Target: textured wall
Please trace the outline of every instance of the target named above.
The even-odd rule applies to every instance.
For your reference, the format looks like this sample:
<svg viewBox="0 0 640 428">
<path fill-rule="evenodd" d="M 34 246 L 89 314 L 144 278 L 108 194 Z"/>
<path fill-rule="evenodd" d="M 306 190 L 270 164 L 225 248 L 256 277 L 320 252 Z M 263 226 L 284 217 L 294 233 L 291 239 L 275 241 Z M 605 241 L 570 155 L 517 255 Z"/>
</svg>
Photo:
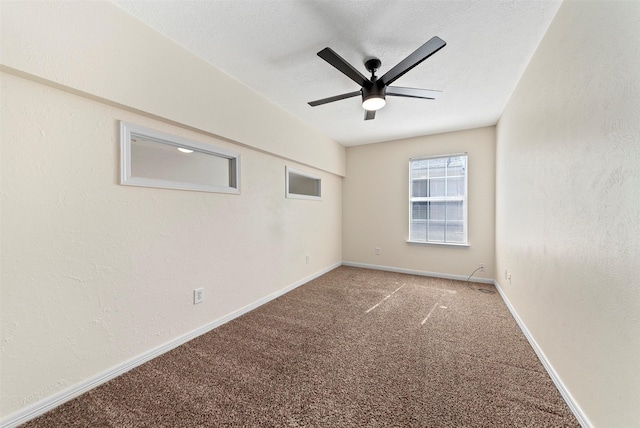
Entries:
<svg viewBox="0 0 640 428">
<path fill-rule="evenodd" d="M 496 247 L 498 280 L 514 307 L 566 387 L 594 426 L 611 427 L 640 426 L 640 249 L 640 10 L 639 2 L 564 2 L 510 101 L 498 126 L 497 149 L 497 230 Z M 511 281 L 503 279 L 504 268 L 513 272 Z"/>
<path fill-rule="evenodd" d="M 344 149 L 154 32 L 108 2 L 2 2 L 1 50 L 1 247 L 1 414 L 4 418 L 254 302 L 341 261 L 341 176 L 344 172 Z M 121 119 L 193 140 L 241 152 L 241 195 L 232 195 L 119 186 L 119 158 L 118 123 Z M 285 200 L 285 165 L 322 177 L 323 195 L 322 201 Z M 206 302 L 193 306 L 192 290 L 204 286 Z"/>
<path fill-rule="evenodd" d="M 80 2 L 42 1 L 2 2 L 0 49 L 0 61 L 4 66 L 108 100 L 263 150 L 338 174 L 344 175 L 344 148 L 230 77 L 177 45 L 107 1 Z"/>
<path fill-rule="evenodd" d="M 8 414 L 158 346 L 341 261 L 341 194 L 342 178 L 96 102 L 4 73 L 1 81 L 3 126 L 1 135 L 2 205 L 2 312 L 2 416 Z M 124 186 L 118 185 L 119 163 L 118 120 L 135 123 L 189 139 L 241 152 L 241 195 L 233 195 Z M 285 165 L 308 171 L 323 178 L 323 199 L 319 201 L 285 199 Z M 195 306 L 191 303 L 193 288 L 205 287 L 205 303 Z"/>
<path fill-rule="evenodd" d="M 483 262 L 487 268 L 485 272 L 477 272 L 476 277 L 493 279 L 494 249 L 495 133 L 494 126 L 478 129 L 347 148 L 347 176 L 344 181 L 343 218 L 344 229 L 343 242 L 344 261 L 451 275 L 467 276 Z M 408 161 L 412 157 L 441 155 L 468 152 L 468 192 L 468 233 L 469 247 L 434 245 L 408 244 L 409 193 L 408 186 Z M 375 255 L 375 247 L 381 247 L 381 255 Z"/>
</svg>

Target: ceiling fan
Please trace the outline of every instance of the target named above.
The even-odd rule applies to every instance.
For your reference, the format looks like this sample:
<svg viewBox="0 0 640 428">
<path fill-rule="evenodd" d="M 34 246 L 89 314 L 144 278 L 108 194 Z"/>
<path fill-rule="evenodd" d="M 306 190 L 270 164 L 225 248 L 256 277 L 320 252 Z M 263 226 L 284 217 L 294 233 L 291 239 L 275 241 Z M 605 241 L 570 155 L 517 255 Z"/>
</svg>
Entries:
<svg viewBox="0 0 640 428">
<path fill-rule="evenodd" d="M 360 90 L 318 100 L 307 103 L 312 107 L 336 101 L 361 95 L 363 100 L 362 105 L 365 110 L 365 120 L 375 119 L 375 112 L 386 104 L 386 95 L 404 97 L 428 99 L 435 99 L 442 91 L 392 86 L 389 85 L 426 59 L 444 47 L 446 43 L 436 35 L 379 78 L 375 74 L 382 62 L 377 58 L 367 59 L 364 64 L 366 69 L 372 74 L 370 80 L 329 47 L 327 47 L 316 54 L 360 86 Z"/>
</svg>

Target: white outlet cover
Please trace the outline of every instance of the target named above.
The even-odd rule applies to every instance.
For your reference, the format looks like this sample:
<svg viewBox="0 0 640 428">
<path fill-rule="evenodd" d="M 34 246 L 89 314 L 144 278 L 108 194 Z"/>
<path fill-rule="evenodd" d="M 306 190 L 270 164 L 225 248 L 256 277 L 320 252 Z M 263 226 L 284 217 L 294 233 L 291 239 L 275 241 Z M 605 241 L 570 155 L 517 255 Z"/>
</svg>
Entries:
<svg viewBox="0 0 640 428">
<path fill-rule="evenodd" d="M 203 302 L 204 300 L 204 288 L 197 288 L 199 289 L 194 289 L 194 296 L 193 294 L 194 300 L 194 304 L 198 304 Z"/>
</svg>

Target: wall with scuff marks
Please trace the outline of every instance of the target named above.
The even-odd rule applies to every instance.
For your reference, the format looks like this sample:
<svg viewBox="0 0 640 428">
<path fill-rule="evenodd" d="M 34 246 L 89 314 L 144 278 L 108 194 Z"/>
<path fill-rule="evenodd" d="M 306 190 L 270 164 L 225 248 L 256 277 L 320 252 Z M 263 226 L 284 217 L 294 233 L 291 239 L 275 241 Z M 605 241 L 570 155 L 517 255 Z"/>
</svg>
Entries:
<svg viewBox="0 0 640 428">
<path fill-rule="evenodd" d="M 498 282 L 562 382 L 591 424 L 598 427 L 640 427 L 640 247 L 640 2 L 564 2 L 527 69 L 498 124 L 497 143 L 496 267 Z M 511 273 L 511 280 L 504 279 L 505 268 Z"/>
<path fill-rule="evenodd" d="M 345 149 L 304 126 L 270 103 L 185 52 L 107 2 L 2 2 L 2 46 L 0 155 L 1 233 L 1 418 L 5 419 L 131 360 L 341 262 L 341 191 Z M 241 154 L 241 195 L 237 195 L 119 186 L 119 121 L 123 120 L 189 139 L 237 151 Z M 285 199 L 285 170 L 286 165 L 322 178 L 322 201 Z M 205 303 L 193 306 L 193 289 L 205 288 Z M 249 122 L 254 104 L 266 116 Z M 158 66 L 142 80 L 135 70 Z M 222 89 L 209 81 L 223 79 Z"/>
</svg>

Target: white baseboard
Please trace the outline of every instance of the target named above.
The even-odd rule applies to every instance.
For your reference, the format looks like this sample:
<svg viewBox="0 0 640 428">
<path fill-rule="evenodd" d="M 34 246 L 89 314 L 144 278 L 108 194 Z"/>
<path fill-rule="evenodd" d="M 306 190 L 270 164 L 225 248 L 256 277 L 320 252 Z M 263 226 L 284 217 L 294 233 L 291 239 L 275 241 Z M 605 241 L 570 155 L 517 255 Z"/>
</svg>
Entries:
<svg viewBox="0 0 640 428">
<path fill-rule="evenodd" d="M 376 265 L 360 263 L 346 262 L 341 263 L 345 266 L 364 268 L 378 270 L 401 273 L 415 275 L 432 277 L 463 281 L 467 280 L 468 276 L 454 275 L 434 272 L 406 269 L 387 266 Z M 471 277 L 468 281 L 488 284 L 494 285 L 494 279 Z"/>
<path fill-rule="evenodd" d="M 122 363 L 67 389 L 24 408 L 1 421 L 0 428 L 14 428 L 124 373 L 232 320 L 342 265 L 416 275 L 466 281 L 467 277 L 463 276 L 359 263 L 347 262 L 338 262 L 310 276 L 296 282 L 231 313 Z M 497 281 L 483 278 L 471 278 L 470 281 L 495 285 L 501 297 L 535 352 L 562 396 L 582 427 L 591 428 L 591 424 L 582 410 L 577 404 L 533 338 L 504 293 Z"/>
<path fill-rule="evenodd" d="M 514 318 L 547 372 L 566 403 L 580 424 L 584 428 L 591 428 L 592 425 L 582 410 L 578 405 L 560 378 L 557 374 L 541 349 L 511 304 L 497 281 L 493 282 L 502 299 Z"/>
<path fill-rule="evenodd" d="M 342 263 L 338 262 L 312 275 L 302 279 L 235 311 L 161 345 L 139 355 L 60 392 L 30 405 L 7 417 L 0 422 L 0 428 L 13 428 L 47 412 L 58 406 L 112 379 L 181 345 L 230 321 L 326 273 L 342 265 Z"/>
</svg>

